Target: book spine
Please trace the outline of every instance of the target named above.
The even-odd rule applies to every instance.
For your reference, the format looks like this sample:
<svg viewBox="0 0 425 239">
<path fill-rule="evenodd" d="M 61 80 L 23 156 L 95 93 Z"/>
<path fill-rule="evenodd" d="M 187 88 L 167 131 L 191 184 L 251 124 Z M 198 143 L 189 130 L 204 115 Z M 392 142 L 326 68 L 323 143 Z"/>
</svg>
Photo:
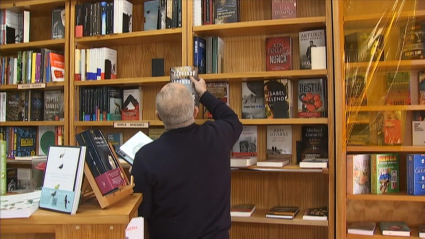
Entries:
<svg viewBox="0 0 425 239">
<path fill-rule="evenodd" d="M 407 194 L 410 195 L 415 195 L 414 174 L 414 155 L 410 154 L 408 155 L 407 156 Z"/>
</svg>

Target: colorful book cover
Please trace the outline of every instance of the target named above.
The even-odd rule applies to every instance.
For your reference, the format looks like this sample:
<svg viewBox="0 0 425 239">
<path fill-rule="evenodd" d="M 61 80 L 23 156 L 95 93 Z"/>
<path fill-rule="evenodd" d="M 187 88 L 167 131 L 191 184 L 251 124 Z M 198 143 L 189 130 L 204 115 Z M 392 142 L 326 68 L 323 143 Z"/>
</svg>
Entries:
<svg viewBox="0 0 425 239">
<path fill-rule="evenodd" d="M 65 73 L 65 66 L 64 55 L 52 52 L 49 53 L 50 60 L 51 78 L 53 82 L 60 82 L 64 81 Z"/>
<path fill-rule="evenodd" d="M 381 194 L 394 193 L 399 192 L 400 188 L 400 181 L 399 177 L 400 173 L 399 168 L 399 154 L 371 154 L 371 194 Z"/>
<path fill-rule="evenodd" d="M 207 90 L 216 97 L 228 105 L 229 105 L 229 86 L 228 82 L 207 82 L 206 84 L 207 86 Z M 208 111 L 206 107 L 204 107 L 204 119 L 213 119 L 212 113 Z"/>
<path fill-rule="evenodd" d="M 302 147 L 301 158 L 302 160 L 307 159 L 328 159 L 328 125 L 303 125 L 301 130 L 302 134 Z"/>
<path fill-rule="evenodd" d="M 44 121 L 44 91 L 36 90 L 30 90 L 30 120 L 33 121 Z"/>
<path fill-rule="evenodd" d="M 239 4 L 239 0 L 215 0 L 213 5 L 214 9 L 214 24 L 232 23 L 237 22 L 238 22 L 239 18 L 239 12 L 238 14 L 239 9 L 238 4 Z"/>
<path fill-rule="evenodd" d="M 6 93 L 7 100 L 6 101 L 6 121 L 26 121 L 25 115 L 29 114 L 25 110 L 29 108 L 25 106 L 29 101 L 27 101 L 25 91 L 12 91 Z"/>
<path fill-rule="evenodd" d="M 153 0 L 151 1 L 145 1 L 144 4 L 144 30 L 143 28 L 144 31 L 151 30 L 157 30 L 158 15 L 159 5 L 159 0 Z"/>
<path fill-rule="evenodd" d="M 384 139 L 384 144 L 387 145 L 399 145 L 403 143 L 403 135 L 404 137 L 403 130 L 403 121 L 402 112 L 400 111 L 387 111 L 385 112 L 384 113 L 384 123 L 383 127 Z"/>
<path fill-rule="evenodd" d="M 291 159 L 292 153 L 292 125 L 267 125 L 267 137 L 266 135 L 267 143 L 267 149 L 266 154 L 268 159 L 272 159 L 281 158 Z"/>
<path fill-rule="evenodd" d="M 413 111 L 412 114 L 413 114 L 412 121 L 412 145 L 417 146 L 425 146 L 425 111 Z"/>
<path fill-rule="evenodd" d="M 170 72 L 170 82 L 177 82 L 185 85 L 189 90 L 191 92 L 194 99 L 195 105 L 199 107 L 199 96 L 195 89 L 194 85 L 191 81 L 190 78 L 191 76 L 195 78 L 195 80 L 198 76 L 198 67 L 192 66 L 183 66 L 179 67 L 171 67 Z"/>
<path fill-rule="evenodd" d="M 239 138 L 233 147 L 232 156 L 238 157 L 253 156 L 257 156 L 258 151 L 257 150 L 257 142 L 258 144 L 257 135 L 257 126 L 255 125 L 252 125 L 248 126 L 243 126 L 243 130 Z"/>
<path fill-rule="evenodd" d="M 108 107 L 108 111 L 105 119 L 109 121 L 118 121 L 122 120 L 122 116 L 121 111 L 123 108 L 123 90 L 117 87 L 108 86 L 107 89 L 109 97 Z M 129 104 L 132 103 L 130 100 Z"/>
<path fill-rule="evenodd" d="M 85 154 L 85 147 L 61 146 L 53 146 L 55 147 L 50 147 L 47 159 L 46 169 L 40 200 L 40 208 L 48 209 L 60 212 L 74 214 L 78 207 L 80 191 L 83 178 L 83 173 Z"/>
<path fill-rule="evenodd" d="M 303 218 L 303 220 L 327 220 L 328 214 L 328 207 L 318 207 L 314 208 L 307 208 L 304 213 Z"/>
<path fill-rule="evenodd" d="M 247 82 L 242 82 L 242 119 L 261 119 L 265 118 L 264 90 L 264 81 L 249 81 Z"/>
<path fill-rule="evenodd" d="M 292 38 L 288 36 L 280 37 L 266 38 L 266 71 L 277 71 L 292 70 Z"/>
<path fill-rule="evenodd" d="M 302 79 L 298 80 L 298 118 L 319 118 L 327 116 L 327 93 L 326 80 L 321 78 L 317 79 Z"/>
<path fill-rule="evenodd" d="M 141 119 L 140 115 L 142 108 L 141 110 L 142 91 L 141 86 L 140 88 L 124 89 L 123 92 L 123 99 L 124 99 L 122 107 L 121 116 L 122 120 L 132 120 L 137 121 Z M 114 105 L 111 106 L 114 107 Z"/>
<path fill-rule="evenodd" d="M 425 195 L 425 154 L 408 154 L 407 157 L 407 185 L 408 195 Z"/>
<path fill-rule="evenodd" d="M 411 105 L 410 90 L 410 72 L 398 72 L 396 73 L 387 73 L 386 78 L 386 105 Z"/>
<path fill-rule="evenodd" d="M 16 147 L 15 156 L 32 156 L 36 155 L 36 143 L 37 127 L 26 127 L 22 126 L 24 127 L 14 127 L 14 131 L 16 143 Z"/>
<path fill-rule="evenodd" d="M 326 46 L 326 39 L 325 32 L 324 28 L 319 30 L 303 31 L 299 33 L 299 39 L 300 65 L 300 69 L 311 69 L 311 48 L 313 47 L 322 46 Z"/>
<path fill-rule="evenodd" d="M 269 119 L 278 118 L 293 118 L 293 87 L 291 79 L 274 79 L 272 80 L 265 80 L 264 85 L 265 116 Z"/>
<path fill-rule="evenodd" d="M 421 71 L 418 73 L 419 87 L 419 104 L 421 105 L 425 105 L 425 71 Z"/>
<path fill-rule="evenodd" d="M 371 184 L 370 177 L 370 156 L 367 154 L 359 154 L 355 155 L 347 155 L 347 194 L 366 194 L 370 193 L 370 188 Z"/>
<path fill-rule="evenodd" d="M 297 1 L 295 0 L 272 0 L 272 19 L 281 19 L 296 18 L 297 16 Z"/>
</svg>

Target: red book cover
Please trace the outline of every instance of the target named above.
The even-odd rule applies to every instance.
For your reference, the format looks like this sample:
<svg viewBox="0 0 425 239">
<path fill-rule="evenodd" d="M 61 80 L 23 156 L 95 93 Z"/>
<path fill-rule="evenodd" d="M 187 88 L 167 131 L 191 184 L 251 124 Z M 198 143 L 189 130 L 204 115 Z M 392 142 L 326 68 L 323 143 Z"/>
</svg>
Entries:
<svg viewBox="0 0 425 239">
<path fill-rule="evenodd" d="M 268 38 L 266 40 L 266 71 L 275 71 L 292 70 L 292 39 L 288 36 L 284 37 L 280 37 Z"/>
<path fill-rule="evenodd" d="M 403 140 L 402 123 L 402 119 L 401 112 L 399 111 L 386 111 L 384 114 L 384 124 L 383 128 L 384 134 L 384 144 L 387 145 L 398 145 L 402 144 Z"/>
<path fill-rule="evenodd" d="M 296 4 L 296 0 L 272 0 L 272 19 L 281 19 L 296 18 L 297 16 Z"/>
</svg>

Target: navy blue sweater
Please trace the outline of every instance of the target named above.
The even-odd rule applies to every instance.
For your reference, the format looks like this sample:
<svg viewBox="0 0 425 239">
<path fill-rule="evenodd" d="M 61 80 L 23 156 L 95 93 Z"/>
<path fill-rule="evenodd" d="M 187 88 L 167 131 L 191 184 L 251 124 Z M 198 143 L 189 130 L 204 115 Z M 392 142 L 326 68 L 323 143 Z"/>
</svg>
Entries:
<svg viewBox="0 0 425 239">
<path fill-rule="evenodd" d="M 230 198 L 231 184 L 230 161 L 230 151 L 242 132 L 242 125 L 234 111 L 221 101 L 216 98 L 209 92 L 205 92 L 199 101 L 212 113 L 215 120 L 206 122 L 201 125 L 193 124 L 183 128 L 175 129 L 164 132 L 159 138 L 143 147 L 137 152 L 132 169 L 135 184 L 134 191 L 143 193 L 143 200 L 139 210 L 139 216 L 143 216 L 147 220 L 150 239 L 169 239 L 178 238 L 187 239 L 204 238 L 225 239 L 229 238 L 229 230 L 231 226 L 230 213 Z"/>
</svg>

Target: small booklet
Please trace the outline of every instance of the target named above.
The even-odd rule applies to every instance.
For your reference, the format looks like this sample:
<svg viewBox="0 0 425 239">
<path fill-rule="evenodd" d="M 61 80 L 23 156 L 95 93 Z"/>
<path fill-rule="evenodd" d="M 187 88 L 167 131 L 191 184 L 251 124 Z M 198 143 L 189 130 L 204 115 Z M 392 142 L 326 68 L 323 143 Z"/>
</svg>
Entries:
<svg viewBox="0 0 425 239">
<path fill-rule="evenodd" d="M 153 141 L 153 140 L 141 131 L 139 131 L 122 145 L 116 152 L 117 155 L 125 160 L 125 161 L 131 165 L 133 165 L 135 155 L 138 151 L 141 148 L 145 145 Z"/>
<path fill-rule="evenodd" d="M 34 212 L 38 210 L 41 193 L 39 189 L 38 191 L 17 194 L 5 195 L 0 195 L 0 219 L 9 218 L 29 218 Z"/>
<path fill-rule="evenodd" d="M 319 207 L 315 208 L 307 208 L 303 216 L 303 220 L 319 220 L 323 221 L 327 220 L 328 210 L 328 208 L 326 207 Z"/>
</svg>

